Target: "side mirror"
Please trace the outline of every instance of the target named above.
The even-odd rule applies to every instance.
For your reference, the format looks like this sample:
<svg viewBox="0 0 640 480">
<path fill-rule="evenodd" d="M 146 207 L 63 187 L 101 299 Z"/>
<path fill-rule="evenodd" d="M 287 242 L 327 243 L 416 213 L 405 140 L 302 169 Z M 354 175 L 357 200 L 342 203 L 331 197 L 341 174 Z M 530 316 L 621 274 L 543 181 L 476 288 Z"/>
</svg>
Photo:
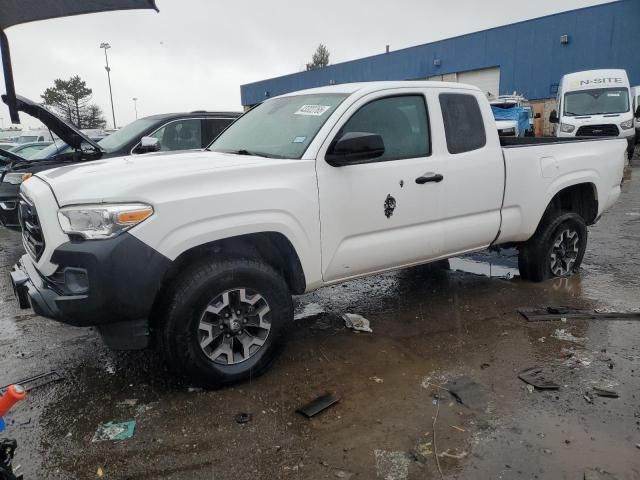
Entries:
<svg viewBox="0 0 640 480">
<path fill-rule="evenodd" d="M 540 113 L 536 113 L 534 117 L 536 119 L 537 119 L 541 118 L 541 114 Z"/>
<path fill-rule="evenodd" d="M 552 110 L 549 117 L 549 122 L 553 124 L 555 124 L 559 123 L 559 119 L 556 110 Z"/>
<path fill-rule="evenodd" d="M 640 107 L 639 105 L 635 112 L 635 117 L 640 120 Z"/>
<path fill-rule="evenodd" d="M 159 139 L 154 137 L 145 136 L 141 138 L 139 146 L 136 150 L 137 153 L 144 153 L 155 152 L 160 151 L 161 148 Z"/>
<path fill-rule="evenodd" d="M 331 145 L 327 153 L 325 158 L 328 164 L 335 167 L 345 166 L 351 164 L 365 163 L 366 161 L 375 159 L 383 155 L 385 151 L 384 141 L 379 134 L 363 132 L 350 132 L 345 134 Z"/>
</svg>

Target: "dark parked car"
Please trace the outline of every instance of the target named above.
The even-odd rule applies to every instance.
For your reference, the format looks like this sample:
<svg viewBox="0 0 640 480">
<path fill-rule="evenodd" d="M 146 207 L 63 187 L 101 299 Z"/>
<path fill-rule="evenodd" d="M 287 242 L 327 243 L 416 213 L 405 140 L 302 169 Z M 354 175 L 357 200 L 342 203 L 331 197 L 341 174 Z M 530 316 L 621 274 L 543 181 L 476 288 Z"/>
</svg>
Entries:
<svg viewBox="0 0 640 480">
<path fill-rule="evenodd" d="M 17 214 L 18 194 L 20 185 L 24 179 L 37 172 L 73 162 L 81 162 L 120 156 L 145 154 L 151 152 L 202 149 L 208 145 L 241 114 L 236 112 L 216 112 L 200 111 L 154 115 L 139 119 L 118 130 L 97 142 L 93 140 L 40 105 L 18 95 L 17 100 L 17 109 L 39 120 L 60 138 L 60 140 L 25 160 L 0 149 L 0 155 L 11 157 L 13 161 L 2 175 L 0 185 L 0 223 L 9 228 L 19 228 Z"/>
</svg>

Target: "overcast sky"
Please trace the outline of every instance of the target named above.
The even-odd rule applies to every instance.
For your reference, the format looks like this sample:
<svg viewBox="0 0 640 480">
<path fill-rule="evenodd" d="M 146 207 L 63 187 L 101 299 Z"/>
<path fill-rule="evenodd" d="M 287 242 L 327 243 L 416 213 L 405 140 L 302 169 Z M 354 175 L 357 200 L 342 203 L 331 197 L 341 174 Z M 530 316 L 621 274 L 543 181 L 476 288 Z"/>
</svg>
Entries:
<svg viewBox="0 0 640 480">
<path fill-rule="evenodd" d="M 101 13 L 18 25 L 7 30 L 12 56 L 16 89 L 19 94 L 38 101 L 42 92 L 53 83 L 53 79 L 80 75 L 93 90 L 93 100 L 103 109 L 110 127 L 112 122 L 103 52 L 99 47 L 101 42 L 111 43 L 109 54 L 117 124 L 121 126 L 135 119 L 132 97 L 137 97 L 139 116 L 168 112 L 200 109 L 219 110 L 241 110 L 239 85 L 302 70 L 320 41 L 327 45 L 331 54 L 331 64 L 384 52 L 387 43 L 393 50 L 558 12 L 607 2 L 611 0 L 393 0 L 382 2 L 367 0 L 324 0 L 320 2 L 306 2 L 298 0 L 156 0 L 160 13 L 150 10 Z M 0 116 L 5 127 L 9 126 L 8 112 L 2 103 Z M 38 123 L 22 114 L 23 125 L 34 126 Z"/>
</svg>

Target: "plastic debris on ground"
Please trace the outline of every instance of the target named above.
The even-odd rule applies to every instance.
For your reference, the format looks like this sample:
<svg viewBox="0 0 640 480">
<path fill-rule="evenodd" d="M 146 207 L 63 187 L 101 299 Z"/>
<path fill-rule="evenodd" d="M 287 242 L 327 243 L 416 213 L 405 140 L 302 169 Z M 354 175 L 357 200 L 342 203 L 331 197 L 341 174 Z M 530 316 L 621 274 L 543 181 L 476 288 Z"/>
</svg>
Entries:
<svg viewBox="0 0 640 480">
<path fill-rule="evenodd" d="M 300 413 L 308 418 L 312 417 L 323 411 L 339 402 L 339 399 L 334 395 L 330 393 L 325 394 L 320 396 L 315 399 L 302 407 L 296 410 L 296 412 Z"/>
<path fill-rule="evenodd" d="M 453 453 L 449 450 L 447 450 L 437 455 L 442 458 L 449 458 L 457 460 L 459 460 L 463 459 L 468 456 L 468 454 L 465 450 L 459 453 L 455 452 Z"/>
<path fill-rule="evenodd" d="M 252 414 L 250 413 L 243 413 L 236 414 L 235 419 L 236 423 L 240 424 L 244 424 L 250 422 L 252 419 Z"/>
<path fill-rule="evenodd" d="M 518 376 L 521 380 L 534 387 L 541 390 L 557 390 L 561 387 L 550 378 L 550 373 L 546 372 L 542 367 L 533 367 L 524 370 L 519 373 Z"/>
<path fill-rule="evenodd" d="M 417 442 L 414 448 L 411 453 L 417 461 L 423 463 L 427 463 L 428 459 L 433 453 L 432 441 L 430 439 L 430 433 L 428 432 Z"/>
<path fill-rule="evenodd" d="M 100 425 L 93 436 L 92 442 L 109 441 L 120 441 L 130 439 L 134 434 L 136 423 L 135 419 L 130 421 L 120 423 L 110 422 Z"/>
<path fill-rule="evenodd" d="M 342 317 L 344 320 L 346 327 L 355 331 L 360 332 L 373 333 L 373 330 L 371 329 L 369 320 L 368 320 L 360 315 L 356 314 L 345 313 Z"/>
<path fill-rule="evenodd" d="M 0 390 L 4 390 L 8 387 L 13 384 L 18 384 L 23 386 L 26 391 L 30 391 L 36 388 L 41 387 L 50 383 L 58 381 L 63 379 L 65 377 L 57 371 L 51 371 L 44 373 L 40 374 L 6 385 L 0 387 Z"/>
<path fill-rule="evenodd" d="M 468 377 L 462 376 L 446 384 L 445 387 L 456 400 L 461 404 L 469 408 L 476 410 L 485 410 L 489 401 L 487 389 L 483 386 L 474 381 Z"/>
<path fill-rule="evenodd" d="M 619 396 L 617 392 L 613 390 L 600 387 L 593 387 L 593 389 L 596 394 L 597 395 L 601 397 L 612 398 L 619 398 Z"/>
<path fill-rule="evenodd" d="M 337 470 L 334 472 L 334 476 L 341 479 L 350 479 L 353 475 L 353 473 L 342 470 Z"/>
<path fill-rule="evenodd" d="M 570 332 L 564 329 L 558 329 L 550 336 L 559 340 L 572 342 L 577 343 L 584 342 L 585 339 L 581 337 L 576 337 Z"/>
<path fill-rule="evenodd" d="M 532 309 L 526 308 L 518 309 L 517 312 L 530 322 L 553 321 L 560 321 L 565 322 L 570 319 L 579 320 L 640 320 L 640 312 L 602 312 L 595 310 L 586 310 L 574 309 L 567 307 L 547 307 L 543 309 Z"/>
</svg>

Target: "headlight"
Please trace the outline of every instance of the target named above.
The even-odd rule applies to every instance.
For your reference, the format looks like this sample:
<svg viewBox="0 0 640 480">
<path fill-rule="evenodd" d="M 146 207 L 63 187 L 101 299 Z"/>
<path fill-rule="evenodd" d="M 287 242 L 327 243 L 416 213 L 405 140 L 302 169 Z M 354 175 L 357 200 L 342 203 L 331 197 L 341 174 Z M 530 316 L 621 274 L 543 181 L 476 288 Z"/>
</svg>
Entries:
<svg viewBox="0 0 640 480">
<path fill-rule="evenodd" d="M 626 121 L 621 123 L 620 126 L 622 129 L 626 130 L 630 129 L 634 126 L 634 122 L 632 118 L 631 120 Z"/>
<path fill-rule="evenodd" d="M 561 123 L 560 130 L 565 133 L 570 133 L 574 131 L 575 130 L 575 126 L 570 124 Z"/>
<path fill-rule="evenodd" d="M 28 172 L 24 173 L 18 172 L 10 172 L 5 174 L 3 181 L 4 183 L 8 183 L 14 185 L 19 185 L 32 176 L 33 174 Z"/>
<path fill-rule="evenodd" d="M 79 235 L 86 239 L 105 239 L 114 237 L 140 223 L 151 216 L 154 212 L 151 206 L 144 204 L 115 204 L 111 205 L 89 205 L 64 207 L 58 211 L 58 217 L 61 228 L 65 233 Z"/>
</svg>

